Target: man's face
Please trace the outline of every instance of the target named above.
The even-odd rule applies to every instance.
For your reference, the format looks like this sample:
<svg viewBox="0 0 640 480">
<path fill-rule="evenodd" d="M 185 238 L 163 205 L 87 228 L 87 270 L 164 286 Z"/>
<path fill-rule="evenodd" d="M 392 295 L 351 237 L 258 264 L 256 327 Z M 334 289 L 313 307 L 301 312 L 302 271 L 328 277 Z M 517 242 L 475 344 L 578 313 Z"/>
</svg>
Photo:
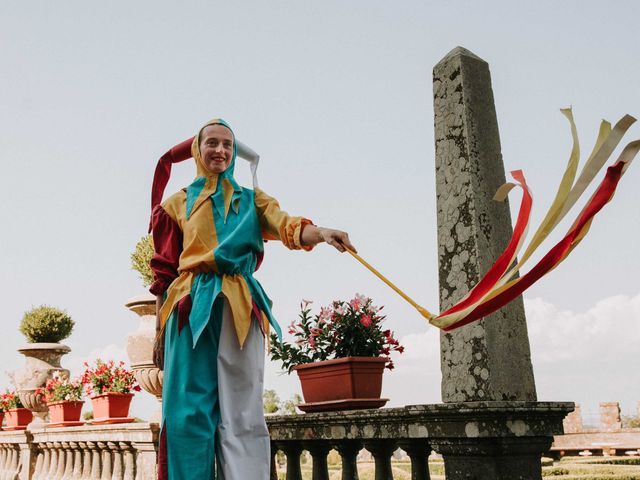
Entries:
<svg viewBox="0 0 640 480">
<path fill-rule="evenodd" d="M 221 125 L 210 125 L 201 130 L 200 151 L 202 162 L 206 169 L 211 173 L 219 174 L 224 172 L 229 167 L 233 154 L 233 134 L 229 129 Z"/>
</svg>

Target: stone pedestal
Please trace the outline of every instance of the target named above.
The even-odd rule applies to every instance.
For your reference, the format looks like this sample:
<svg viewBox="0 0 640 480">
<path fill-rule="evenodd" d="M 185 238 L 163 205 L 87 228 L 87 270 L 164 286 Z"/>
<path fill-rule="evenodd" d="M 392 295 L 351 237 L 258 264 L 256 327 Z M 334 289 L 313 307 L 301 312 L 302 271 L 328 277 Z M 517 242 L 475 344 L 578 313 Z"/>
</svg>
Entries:
<svg viewBox="0 0 640 480">
<path fill-rule="evenodd" d="M 126 347 L 131 366 L 137 381 L 144 390 L 157 398 L 159 407 L 153 412 L 148 420 L 152 423 L 161 423 L 162 409 L 162 392 L 163 372 L 153 364 L 153 348 L 156 331 L 155 327 L 156 319 L 155 311 L 156 307 L 156 298 L 149 293 L 131 298 L 125 306 L 131 311 L 137 314 L 140 322 L 137 329 L 127 336 Z"/>
<path fill-rule="evenodd" d="M 70 347 L 58 343 L 32 343 L 19 348 L 18 352 L 25 356 L 25 364 L 23 368 L 16 371 L 13 375 L 13 381 L 18 390 L 19 397 L 24 406 L 33 412 L 33 421 L 29 424 L 29 428 L 38 428 L 48 424 L 48 408 L 39 396 L 35 394 L 37 388 L 44 387 L 47 380 L 52 378 L 54 373 L 59 372 L 62 376 L 69 377 L 69 370 L 61 367 L 61 357 L 70 352 Z"/>
</svg>

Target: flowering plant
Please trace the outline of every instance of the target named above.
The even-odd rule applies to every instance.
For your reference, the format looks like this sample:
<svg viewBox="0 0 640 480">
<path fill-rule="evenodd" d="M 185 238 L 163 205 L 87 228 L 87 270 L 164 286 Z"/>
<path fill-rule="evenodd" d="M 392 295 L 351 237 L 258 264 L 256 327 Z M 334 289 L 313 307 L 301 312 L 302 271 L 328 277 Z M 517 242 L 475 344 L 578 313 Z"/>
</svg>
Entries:
<svg viewBox="0 0 640 480">
<path fill-rule="evenodd" d="M 392 350 L 402 353 L 404 349 L 394 337 L 392 330 L 383 330 L 381 325 L 386 317 L 379 314 L 383 307 L 374 306 L 370 298 L 357 294 L 350 301 L 336 300 L 326 307 L 322 307 L 319 314 L 312 316 L 309 306 L 312 302 L 308 300 L 302 300 L 299 321 L 292 321 L 287 332 L 295 337 L 294 343 L 280 342 L 275 334 L 271 335 L 270 352 L 272 359 L 282 361 L 284 369 L 291 373 L 294 367 L 300 364 L 352 356 L 365 357 L 388 357 L 386 368 L 393 369 L 394 365 L 388 356 Z"/>
<path fill-rule="evenodd" d="M 82 399 L 84 386 L 80 379 L 75 379 L 71 381 L 64 375 L 59 372 L 55 372 L 50 380 L 49 378 L 44 387 L 36 389 L 36 395 L 41 396 L 45 403 L 51 403 L 61 401 L 81 401 Z"/>
<path fill-rule="evenodd" d="M 5 393 L 0 395 L 0 410 L 5 411 L 18 408 L 25 408 L 21 401 L 16 391 L 6 391 Z"/>
<path fill-rule="evenodd" d="M 101 359 L 97 359 L 93 368 L 86 362 L 84 363 L 85 371 L 81 378 L 81 380 L 85 387 L 86 394 L 91 397 L 107 393 L 131 393 L 131 391 L 140 391 L 140 387 L 136 383 L 134 375 L 132 371 L 125 368 L 125 365 L 122 361 L 117 364 L 112 360 L 105 363 Z"/>
</svg>

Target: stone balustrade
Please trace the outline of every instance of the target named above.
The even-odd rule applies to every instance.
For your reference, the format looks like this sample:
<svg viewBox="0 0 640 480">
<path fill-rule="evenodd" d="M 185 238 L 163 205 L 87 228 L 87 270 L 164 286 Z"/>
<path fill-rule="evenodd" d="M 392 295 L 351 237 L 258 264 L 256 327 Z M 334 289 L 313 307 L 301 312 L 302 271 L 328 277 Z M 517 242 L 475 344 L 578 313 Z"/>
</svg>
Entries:
<svg viewBox="0 0 640 480">
<path fill-rule="evenodd" d="M 306 449 L 312 457 L 312 480 L 328 480 L 327 455 L 331 449 L 337 450 L 342 459 L 342 480 L 358 480 L 356 460 L 362 448 L 370 452 L 375 462 L 375 480 L 392 480 L 391 457 L 397 448 L 403 449 L 411 459 L 412 480 L 429 480 L 429 473 L 427 459 L 432 450 L 443 455 L 447 479 L 454 480 L 465 478 L 470 465 L 475 466 L 479 478 L 494 479 L 541 479 L 541 455 L 548 450 L 553 440 L 553 435 L 562 433 L 562 420 L 573 407 L 571 402 L 514 402 L 472 402 L 413 406 L 375 410 L 344 411 L 269 417 L 267 421 L 271 435 L 273 456 L 272 479 L 276 480 L 275 459 L 277 451 L 285 453 L 287 465 L 287 480 L 301 480 L 300 454 Z"/>
<path fill-rule="evenodd" d="M 2 436 L 0 439 L 0 480 L 14 480 L 21 468 L 21 447 L 24 443 L 23 440 L 27 437 L 23 432 L 2 432 Z"/>
<path fill-rule="evenodd" d="M 158 424 L 140 423 L 96 426 L 89 425 L 76 427 L 56 428 L 45 428 L 16 432 L 0 432 L 0 480 L 80 480 L 84 479 L 107 480 L 144 480 L 156 478 L 156 467 L 158 432 Z"/>
<path fill-rule="evenodd" d="M 447 480 L 464 479 L 470 465 L 475 465 L 480 479 L 541 479 L 540 456 L 549 449 L 554 435 L 562 433 L 562 420 L 574 405 L 568 402 L 467 402 L 369 410 L 344 411 L 268 417 L 267 422 L 271 436 L 274 459 L 271 477 L 275 479 L 275 457 L 278 450 L 285 454 L 287 463 L 287 480 L 301 480 L 300 454 L 306 449 L 312 458 L 313 480 L 329 480 L 327 455 L 334 448 L 342 457 L 342 480 L 358 479 L 357 458 L 360 451 L 365 448 L 374 459 L 376 480 L 392 480 L 391 458 L 396 449 L 402 448 L 411 460 L 413 480 L 429 480 L 427 457 L 433 451 L 443 455 Z M 159 429 L 156 423 L 132 423 L 116 425 L 43 428 L 16 432 L 0 431 L 0 480 L 155 480 Z"/>
</svg>

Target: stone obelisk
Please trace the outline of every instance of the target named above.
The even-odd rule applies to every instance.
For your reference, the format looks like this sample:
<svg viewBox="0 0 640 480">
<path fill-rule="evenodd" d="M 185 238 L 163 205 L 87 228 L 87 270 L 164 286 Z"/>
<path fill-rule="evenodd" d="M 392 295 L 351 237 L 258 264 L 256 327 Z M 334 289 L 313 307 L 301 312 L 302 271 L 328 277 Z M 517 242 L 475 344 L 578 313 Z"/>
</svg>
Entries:
<svg viewBox="0 0 640 480">
<path fill-rule="evenodd" d="M 496 190 L 505 182 L 505 175 L 489 68 L 486 62 L 462 47 L 456 47 L 434 67 L 433 78 L 435 128 L 440 309 L 444 311 L 465 295 L 491 266 L 506 246 L 512 233 L 511 219 L 508 202 L 493 201 Z M 441 336 L 442 398 L 444 402 L 519 400 L 537 400 L 523 303 L 520 297 L 501 310 L 479 321 Z"/>
</svg>

